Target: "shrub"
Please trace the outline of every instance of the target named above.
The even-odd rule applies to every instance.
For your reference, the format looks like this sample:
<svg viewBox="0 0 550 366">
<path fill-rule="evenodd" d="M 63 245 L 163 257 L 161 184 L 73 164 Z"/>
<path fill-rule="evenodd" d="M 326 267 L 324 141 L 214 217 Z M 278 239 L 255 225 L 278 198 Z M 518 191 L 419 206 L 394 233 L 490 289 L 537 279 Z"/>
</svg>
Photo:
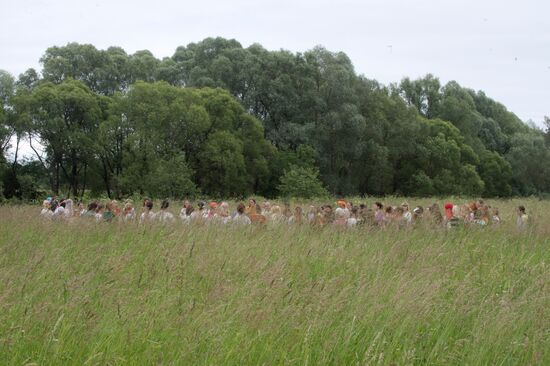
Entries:
<svg viewBox="0 0 550 366">
<path fill-rule="evenodd" d="M 318 169 L 311 167 L 301 167 L 294 165 L 292 165 L 289 170 L 285 171 L 284 175 L 280 179 L 280 184 L 278 188 L 281 196 L 286 197 L 306 198 L 319 197 L 323 197 L 328 195 L 328 192 L 319 178 L 319 173 Z"/>
</svg>

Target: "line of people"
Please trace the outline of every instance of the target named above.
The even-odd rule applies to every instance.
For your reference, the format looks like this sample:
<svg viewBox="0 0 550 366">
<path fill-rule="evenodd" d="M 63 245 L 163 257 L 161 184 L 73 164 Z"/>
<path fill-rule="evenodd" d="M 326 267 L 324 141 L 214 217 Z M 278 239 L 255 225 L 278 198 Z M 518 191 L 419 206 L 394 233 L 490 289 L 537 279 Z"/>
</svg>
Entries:
<svg viewBox="0 0 550 366">
<path fill-rule="evenodd" d="M 329 204 L 318 206 L 311 204 L 306 213 L 299 204 L 293 208 L 287 202 L 281 206 L 268 201 L 258 204 L 255 199 L 250 199 L 247 205 L 239 202 L 232 212 L 227 202 L 212 202 L 198 201 L 194 206 L 190 201 L 185 200 L 177 218 L 170 210 L 170 202 L 163 199 L 159 210 L 155 212 L 153 199 L 143 199 L 140 215 L 137 214 L 132 200 L 126 200 L 121 208 L 118 201 L 112 200 L 105 203 L 93 201 L 85 208 L 81 202 L 75 207 L 71 199 L 60 200 L 49 196 L 43 203 L 41 216 L 50 219 L 71 219 L 79 217 L 93 219 L 98 222 L 110 222 L 115 221 L 171 224 L 180 221 L 185 224 L 198 223 L 206 223 L 244 225 L 263 225 L 269 222 L 278 224 L 285 223 L 292 225 L 308 224 L 322 227 L 327 226 L 350 228 L 358 226 L 384 227 L 408 227 L 422 223 L 449 228 L 464 226 L 476 226 L 499 225 L 501 221 L 499 210 L 486 204 L 483 200 L 457 205 L 447 202 L 442 211 L 436 202 L 426 208 L 418 205 L 411 210 L 407 201 L 398 206 L 384 205 L 380 202 L 376 202 L 370 207 L 365 204 L 354 205 L 352 201 L 338 200 L 334 207 Z M 517 211 L 517 227 L 524 228 L 528 225 L 529 219 L 524 206 L 518 206 Z"/>
</svg>

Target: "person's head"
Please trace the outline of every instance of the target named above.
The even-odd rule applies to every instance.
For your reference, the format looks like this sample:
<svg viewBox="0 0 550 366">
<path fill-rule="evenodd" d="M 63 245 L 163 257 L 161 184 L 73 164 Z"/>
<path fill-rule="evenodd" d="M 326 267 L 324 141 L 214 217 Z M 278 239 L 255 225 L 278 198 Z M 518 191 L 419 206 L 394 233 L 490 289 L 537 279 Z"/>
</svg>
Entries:
<svg viewBox="0 0 550 366">
<path fill-rule="evenodd" d="M 453 216 L 453 204 L 451 203 L 446 203 L 444 207 L 445 209 L 445 215 L 447 219 L 451 219 Z"/>
<path fill-rule="evenodd" d="M 206 204 L 204 201 L 199 201 L 197 204 L 199 210 L 203 210 Z"/>
<path fill-rule="evenodd" d="M 281 207 L 277 205 L 273 205 L 271 209 L 271 213 L 274 215 L 281 215 Z"/>
<path fill-rule="evenodd" d="M 55 211 L 59 205 L 58 201 L 54 198 L 50 203 L 50 209 L 53 211 Z"/>
<path fill-rule="evenodd" d="M 351 213 L 352 217 L 357 217 L 359 210 L 356 206 L 351 209 Z"/>
<path fill-rule="evenodd" d="M 296 216 L 301 216 L 302 214 L 302 210 L 301 206 L 296 206 L 294 210 L 295 217 Z"/>
<path fill-rule="evenodd" d="M 224 201 L 220 203 L 219 208 L 220 213 L 229 213 L 229 206 L 227 202 Z"/>
<path fill-rule="evenodd" d="M 124 212 L 127 213 L 132 211 L 133 209 L 133 204 L 130 202 L 126 202 L 124 206 Z"/>
<path fill-rule="evenodd" d="M 267 201 L 263 203 L 262 207 L 265 212 L 270 212 L 271 210 L 271 203 L 268 201 Z"/>
<path fill-rule="evenodd" d="M 518 205 L 517 212 L 520 214 L 525 214 L 526 210 L 525 206 L 521 205 L 519 207 Z"/>
<path fill-rule="evenodd" d="M 105 206 L 106 210 L 112 212 L 115 206 L 116 205 L 112 202 L 114 201 L 110 201 L 108 202 L 107 202 Z"/>
<path fill-rule="evenodd" d="M 346 208 L 346 206 L 347 204 L 345 200 L 339 200 L 336 202 L 338 207 L 342 208 Z"/>
<path fill-rule="evenodd" d="M 169 205 L 169 201 L 166 199 L 164 199 L 161 203 L 161 210 L 165 210 L 168 209 Z"/>
<path fill-rule="evenodd" d="M 181 207 L 186 208 L 190 205 L 189 199 L 188 201 L 187 199 L 183 201 L 183 206 Z"/>
<path fill-rule="evenodd" d="M 290 218 L 292 215 L 292 211 L 289 203 L 285 203 L 284 206 L 283 212 L 283 216 Z"/>
<path fill-rule="evenodd" d="M 103 203 L 99 203 L 96 208 L 96 213 L 102 213 L 105 209 L 105 205 Z"/>
<path fill-rule="evenodd" d="M 95 201 L 93 201 L 88 204 L 88 211 L 95 211 L 97 209 L 98 203 Z"/>
<path fill-rule="evenodd" d="M 153 202 L 152 200 L 148 200 L 145 205 L 146 210 L 151 211 L 153 208 Z"/>
<path fill-rule="evenodd" d="M 42 204 L 43 208 L 48 209 L 50 208 L 50 201 L 48 200 L 44 200 Z"/>
<path fill-rule="evenodd" d="M 186 212 L 185 210 L 187 216 L 191 215 L 191 214 L 194 210 L 193 206 L 191 205 L 189 205 L 185 208 Z"/>
<path fill-rule="evenodd" d="M 147 203 L 151 201 L 152 200 L 148 198 L 144 198 L 143 201 L 143 207 L 145 208 L 147 207 Z"/>
<path fill-rule="evenodd" d="M 499 216 L 499 210 L 497 208 L 493 208 L 492 211 L 492 215 L 495 216 Z"/>
<path fill-rule="evenodd" d="M 452 209 L 452 212 L 453 216 L 459 218 L 461 215 L 461 207 L 458 205 L 454 205 Z"/>
<path fill-rule="evenodd" d="M 261 215 L 262 213 L 262 207 L 261 209 L 260 205 L 256 205 L 255 208 L 255 210 L 256 214 Z"/>
<path fill-rule="evenodd" d="M 373 208 L 376 210 L 382 210 L 383 208 L 383 204 L 380 202 L 375 202 Z"/>
<path fill-rule="evenodd" d="M 253 207 L 256 206 L 256 200 L 254 198 L 250 198 L 249 201 L 249 207 Z"/>
<path fill-rule="evenodd" d="M 332 213 L 332 206 L 330 205 L 325 205 L 323 211 L 324 213 L 328 215 Z"/>
<path fill-rule="evenodd" d="M 218 207 L 218 206 L 217 202 L 215 202 L 213 201 L 209 203 L 209 206 L 210 210 L 215 211 Z"/>
<path fill-rule="evenodd" d="M 397 207 L 395 211 L 398 216 L 404 215 L 402 214 L 405 212 L 403 208 L 404 207 Z"/>
<path fill-rule="evenodd" d="M 243 203 L 239 203 L 237 207 L 237 212 L 242 215 L 243 213 L 244 215 L 245 208 L 246 208 L 244 204 Z"/>
<path fill-rule="evenodd" d="M 434 214 L 438 213 L 440 214 L 441 212 L 438 204 L 437 203 L 433 203 L 429 208 L 430 213 Z"/>
<path fill-rule="evenodd" d="M 401 205 L 401 207 L 405 213 L 406 212 L 409 211 L 409 204 L 407 202 L 403 202 Z"/>
<path fill-rule="evenodd" d="M 387 206 L 385 210 L 385 212 L 387 215 L 391 215 L 393 213 L 393 209 L 392 206 Z"/>
</svg>

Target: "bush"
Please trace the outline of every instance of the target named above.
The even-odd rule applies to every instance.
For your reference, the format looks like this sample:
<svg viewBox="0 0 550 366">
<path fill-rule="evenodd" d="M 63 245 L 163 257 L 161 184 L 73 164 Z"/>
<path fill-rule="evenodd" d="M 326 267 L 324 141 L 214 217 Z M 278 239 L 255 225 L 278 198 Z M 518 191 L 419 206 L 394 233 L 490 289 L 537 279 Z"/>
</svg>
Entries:
<svg viewBox="0 0 550 366">
<path fill-rule="evenodd" d="M 319 179 L 319 173 L 318 169 L 311 167 L 301 167 L 294 165 L 288 170 L 284 174 L 280 179 L 280 184 L 278 188 L 281 196 L 286 197 L 305 198 L 320 197 L 324 197 L 328 195 L 328 192 Z"/>
</svg>

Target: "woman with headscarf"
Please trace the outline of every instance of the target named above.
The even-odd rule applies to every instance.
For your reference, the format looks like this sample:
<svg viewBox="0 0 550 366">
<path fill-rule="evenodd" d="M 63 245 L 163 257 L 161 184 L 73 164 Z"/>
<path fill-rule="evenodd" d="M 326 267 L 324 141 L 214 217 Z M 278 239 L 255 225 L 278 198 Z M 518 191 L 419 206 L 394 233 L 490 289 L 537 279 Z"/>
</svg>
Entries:
<svg viewBox="0 0 550 366">
<path fill-rule="evenodd" d="M 445 213 L 445 219 L 444 219 L 446 227 L 449 228 L 458 227 L 460 224 L 460 220 L 458 216 L 454 214 L 456 213 L 455 206 L 451 203 L 447 203 L 444 205 Z"/>
</svg>

